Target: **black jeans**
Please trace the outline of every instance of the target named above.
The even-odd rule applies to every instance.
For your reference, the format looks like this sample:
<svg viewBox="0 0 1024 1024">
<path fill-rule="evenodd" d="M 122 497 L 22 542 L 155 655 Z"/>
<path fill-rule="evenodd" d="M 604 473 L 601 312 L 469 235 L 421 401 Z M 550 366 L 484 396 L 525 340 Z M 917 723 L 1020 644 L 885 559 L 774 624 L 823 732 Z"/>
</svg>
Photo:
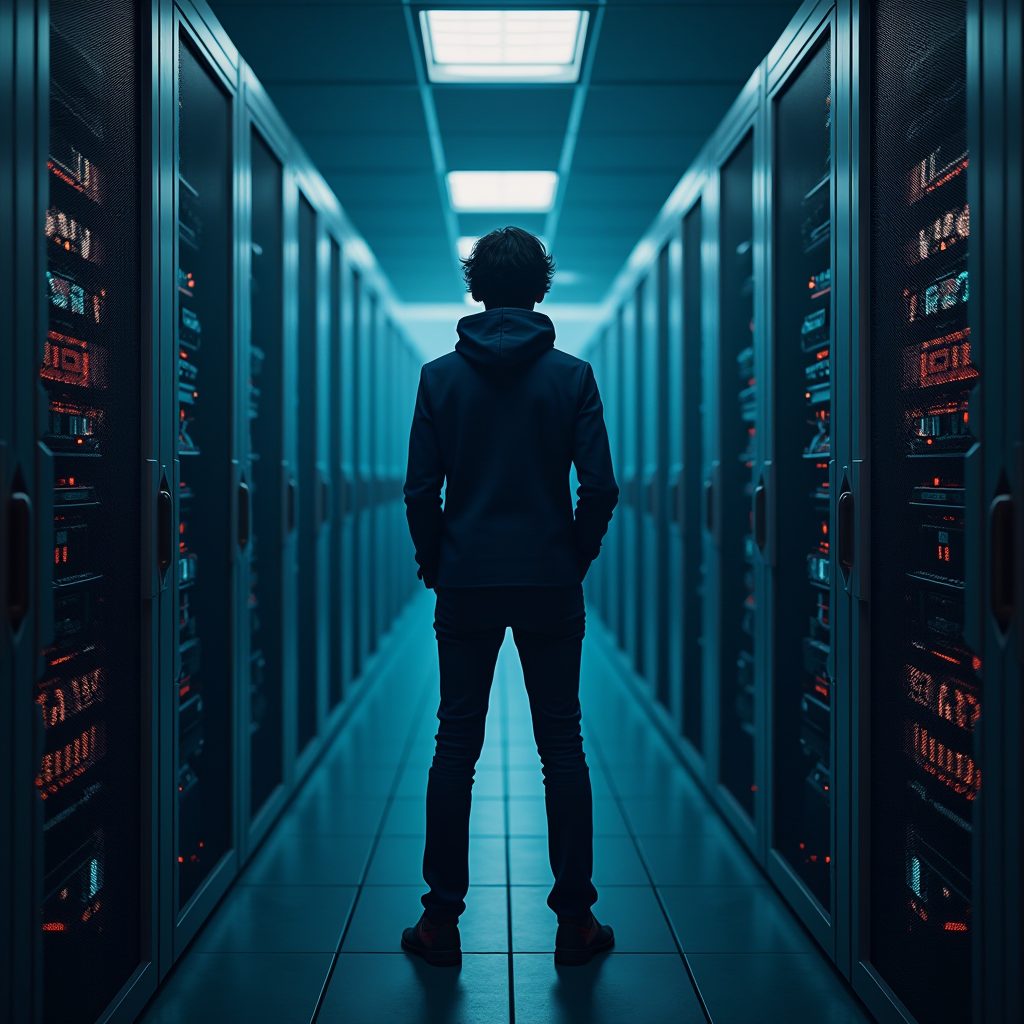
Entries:
<svg viewBox="0 0 1024 1024">
<path fill-rule="evenodd" d="M 549 858 L 555 881 L 547 904 L 560 917 L 586 918 L 598 896 L 592 884 L 593 842 L 592 793 L 580 729 L 579 674 L 585 619 L 582 585 L 568 587 L 437 588 L 435 622 L 440 668 L 439 730 L 427 790 L 427 825 L 423 872 L 430 891 L 421 899 L 427 915 L 434 924 L 463 914 L 468 884 L 469 823 L 473 777 L 484 739 L 485 721 L 494 669 L 507 626 L 511 626 L 523 668 L 537 746 L 542 761 L 547 812 Z"/>
</svg>

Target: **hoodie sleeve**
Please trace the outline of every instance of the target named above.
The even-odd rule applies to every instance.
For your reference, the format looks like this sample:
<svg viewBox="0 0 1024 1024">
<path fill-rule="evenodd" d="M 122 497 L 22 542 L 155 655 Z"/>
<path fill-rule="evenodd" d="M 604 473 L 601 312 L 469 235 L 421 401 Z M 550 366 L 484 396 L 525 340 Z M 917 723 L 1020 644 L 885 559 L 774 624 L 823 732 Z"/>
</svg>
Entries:
<svg viewBox="0 0 1024 1024">
<path fill-rule="evenodd" d="M 418 575 L 429 589 L 434 587 L 437 577 L 443 522 L 441 494 L 445 473 L 435 429 L 425 374 L 421 372 L 410 439 L 407 475 L 404 490 L 408 522 L 415 549 L 415 557 L 420 568 Z"/>
<path fill-rule="evenodd" d="M 618 498 L 618 488 L 615 482 L 607 433 L 603 417 L 603 408 L 591 365 L 586 364 L 581 381 L 572 457 L 579 483 L 575 513 L 575 530 L 578 560 L 583 573 L 598 553 Z"/>
</svg>

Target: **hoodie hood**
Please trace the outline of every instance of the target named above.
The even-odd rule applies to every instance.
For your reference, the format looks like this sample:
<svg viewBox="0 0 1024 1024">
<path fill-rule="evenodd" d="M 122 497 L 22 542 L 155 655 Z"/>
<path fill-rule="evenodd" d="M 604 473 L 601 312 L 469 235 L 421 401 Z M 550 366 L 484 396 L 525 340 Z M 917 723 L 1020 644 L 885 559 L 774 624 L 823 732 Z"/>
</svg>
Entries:
<svg viewBox="0 0 1024 1024">
<path fill-rule="evenodd" d="M 555 331 L 550 318 L 539 312 L 513 307 L 501 307 L 462 318 L 457 325 L 458 341 L 454 349 L 476 367 L 481 369 L 502 370 L 532 361 L 554 346 Z"/>
</svg>

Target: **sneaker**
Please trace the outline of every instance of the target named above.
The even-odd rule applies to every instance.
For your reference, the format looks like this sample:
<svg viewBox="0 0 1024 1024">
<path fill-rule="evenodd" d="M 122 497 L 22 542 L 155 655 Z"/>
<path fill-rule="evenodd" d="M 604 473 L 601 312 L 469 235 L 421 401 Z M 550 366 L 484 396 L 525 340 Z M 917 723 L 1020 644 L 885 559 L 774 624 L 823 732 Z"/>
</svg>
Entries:
<svg viewBox="0 0 1024 1024">
<path fill-rule="evenodd" d="M 585 920 L 564 918 L 559 920 L 555 943 L 555 963 L 564 966 L 574 966 L 588 964 L 595 953 L 606 951 L 614 945 L 614 934 L 612 928 L 606 925 L 601 925 L 594 915 Z"/>
<path fill-rule="evenodd" d="M 461 944 L 457 920 L 452 920 L 439 925 L 434 925 L 423 912 L 420 919 L 414 927 L 404 929 L 401 944 L 403 949 L 420 956 L 429 964 L 435 966 L 460 966 L 462 961 Z"/>
</svg>

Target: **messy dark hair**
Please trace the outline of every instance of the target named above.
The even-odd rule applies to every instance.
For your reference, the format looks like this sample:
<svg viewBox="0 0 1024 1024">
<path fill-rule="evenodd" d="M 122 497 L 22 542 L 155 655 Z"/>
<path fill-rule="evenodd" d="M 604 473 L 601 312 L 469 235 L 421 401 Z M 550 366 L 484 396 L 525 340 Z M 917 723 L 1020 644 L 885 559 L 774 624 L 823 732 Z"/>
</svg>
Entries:
<svg viewBox="0 0 1024 1024">
<path fill-rule="evenodd" d="M 491 307 L 532 305 L 538 297 L 549 291 L 555 267 L 554 261 L 536 236 L 518 227 L 511 226 L 495 230 L 477 240 L 469 257 L 462 260 L 464 278 L 473 298 Z"/>
</svg>

